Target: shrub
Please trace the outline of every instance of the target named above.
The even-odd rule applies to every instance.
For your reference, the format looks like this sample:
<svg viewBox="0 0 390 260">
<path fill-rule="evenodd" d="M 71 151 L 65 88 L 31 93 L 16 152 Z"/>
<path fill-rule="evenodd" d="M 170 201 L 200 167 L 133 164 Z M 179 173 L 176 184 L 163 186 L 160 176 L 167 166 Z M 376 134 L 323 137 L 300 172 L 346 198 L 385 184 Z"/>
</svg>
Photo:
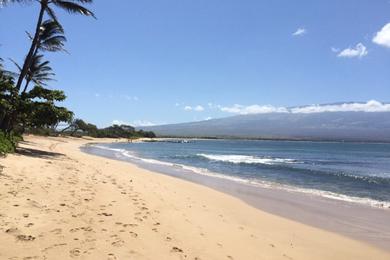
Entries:
<svg viewBox="0 0 390 260">
<path fill-rule="evenodd" d="M 11 153 L 15 151 L 16 147 L 18 142 L 22 140 L 23 139 L 19 136 L 12 134 L 7 135 L 4 133 L 0 131 L 0 155 L 4 155 L 7 153 Z"/>
</svg>

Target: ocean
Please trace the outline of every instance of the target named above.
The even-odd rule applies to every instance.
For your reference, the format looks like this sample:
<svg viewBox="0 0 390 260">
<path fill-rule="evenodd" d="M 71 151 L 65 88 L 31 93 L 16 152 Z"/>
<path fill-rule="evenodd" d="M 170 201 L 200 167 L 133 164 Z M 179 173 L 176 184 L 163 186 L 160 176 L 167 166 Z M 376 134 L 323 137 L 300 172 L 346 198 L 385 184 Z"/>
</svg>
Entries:
<svg viewBox="0 0 390 260">
<path fill-rule="evenodd" d="M 390 208 L 390 144 L 374 143 L 313 142 L 291 141 L 220 140 L 191 140 L 187 143 L 170 141 L 156 142 L 93 144 L 86 149 L 90 152 L 132 162 L 144 166 L 152 166 L 156 169 L 164 169 L 165 172 L 171 170 L 183 175 L 191 173 L 238 183 L 245 185 L 270 189 L 278 189 L 343 201 L 368 205 L 373 207 Z"/>
</svg>

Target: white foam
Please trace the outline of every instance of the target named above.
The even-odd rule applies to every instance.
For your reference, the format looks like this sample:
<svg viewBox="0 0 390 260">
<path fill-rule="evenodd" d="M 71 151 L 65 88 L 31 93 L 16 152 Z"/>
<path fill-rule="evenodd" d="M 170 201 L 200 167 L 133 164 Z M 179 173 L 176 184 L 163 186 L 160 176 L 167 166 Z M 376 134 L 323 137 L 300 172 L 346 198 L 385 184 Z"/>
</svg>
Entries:
<svg viewBox="0 0 390 260">
<path fill-rule="evenodd" d="M 151 164 L 177 168 L 197 174 L 215 178 L 223 179 L 258 187 L 270 189 L 277 189 L 292 192 L 302 193 L 346 202 L 362 204 L 374 207 L 390 209 L 390 201 L 380 201 L 369 198 L 350 196 L 333 192 L 306 188 L 302 188 L 266 181 L 246 179 L 238 177 L 209 171 L 208 169 L 166 162 L 157 160 L 138 157 L 127 150 L 111 148 L 97 145 L 90 145 L 96 148 L 113 151 L 117 153 L 116 156 L 124 156 L 133 160 Z M 228 161 L 234 163 L 240 163 L 244 160 L 244 163 L 265 163 L 261 160 L 252 160 L 255 159 L 262 159 L 251 156 L 235 155 L 217 155 L 197 154 L 200 156 L 207 157 L 205 156 L 211 157 L 215 156 L 220 160 Z M 286 163 L 294 163 L 296 160 L 275 158 L 270 162 L 266 161 L 267 163 L 273 164 L 281 162 Z M 209 158 L 207 159 L 214 160 Z"/>
<path fill-rule="evenodd" d="M 297 163 L 297 161 L 292 159 L 272 158 L 264 158 L 246 155 L 229 155 L 207 154 L 203 154 L 201 153 L 196 155 L 203 157 L 210 160 L 216 161 L 227 162 L 237 164 L 243 163 L 248 164 L 264 164 L 268 165 L 281 164 L 286 164 Z"/>
</svg>

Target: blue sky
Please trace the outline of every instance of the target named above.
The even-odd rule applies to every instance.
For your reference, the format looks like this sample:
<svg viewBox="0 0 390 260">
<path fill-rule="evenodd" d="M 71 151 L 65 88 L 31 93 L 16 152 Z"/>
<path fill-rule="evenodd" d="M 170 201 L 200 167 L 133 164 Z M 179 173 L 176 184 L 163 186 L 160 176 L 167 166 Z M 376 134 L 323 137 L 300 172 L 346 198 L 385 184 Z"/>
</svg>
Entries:
<svg viewBox="0 0 390 260">
<path fill-rule="evenodd" d="M 96 13 L 97 20 L 59 12 L 59 16 L 65 28 L 68 41 L 66 48 L 71 54 L 59 53 L 47 55 L 56 73 L 57 81 L 51 82 L 50 87 L 64 89 L 68 97 L 65 105 L 75 112 L 76 116 L 101 126 L 109 125 L 115 120 L 133 124 L 146 123 L 172 123 L 223 117 L 239 113 L 248 108 L 273 108 L 339 102 L 378 100 L 382 102 L 390 101 L 390 28 L 384 28 L 390 21 L 390 0 L 335 0 L 311 1 L 272 0 L 267 1 L 251 0 L 236 1 L 230 0 L 186 0 L 142 1 L 112 0 L 108 1 L 97 1 L 89 7 Z M 26 53 L 29 43 L 23 31 L 33 31 L 38 5 L 34 3 L 29 5 L 14 4 L 0 10 L 0 57 L 21 60 Z M 378 32 L 382 33 L 373 41 Z"/>
</svg>

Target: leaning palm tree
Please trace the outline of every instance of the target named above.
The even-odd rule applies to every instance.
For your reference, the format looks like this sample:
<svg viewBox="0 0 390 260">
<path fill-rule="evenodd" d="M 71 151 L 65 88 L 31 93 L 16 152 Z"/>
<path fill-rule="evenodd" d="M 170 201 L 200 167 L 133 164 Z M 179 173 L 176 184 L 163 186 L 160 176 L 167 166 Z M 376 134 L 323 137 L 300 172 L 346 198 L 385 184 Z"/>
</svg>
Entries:
<svg viewBox="0 0 390 260">
<path fill-rule="evenodd" d="M 48 66 L 49 61 L 42 62 L 43 56 L 38 53 L 40 51 L 65 51 L 64 47 L 64 43 L 66 40 L 63 29 L 57 22 L 49 19 L 43 22 L 41 27 L 37 45 L 32 61 L 25 76 L 25 84 L 21 93 L 22 97 L 26 92 L 31 81 L 39 85 L 46 85 L 44 81 L 51 80 L 51 76 L 54 76 L 54 73 L 52 73 L 52 69 Z M 18 77 L 22 71 L 22 67 L 18 63 L 11 59 L 19 71 Z M 30 39 L 33 37 L 28 33 L 27 33 Z"/>
<path fill-rule="evenodd" d="M 30 82 L 34 82 L 37 85 L 42 86 L 46 86 L 47 81 L 49 81 L 53 80 L 52 76 L 56 75 L 52 72 L 52 68 L 49 65 L 50 61 L 43 61 L 43 55 L 37 55 L 33 57 L 32 63 L 25 77 L 25 85 L 22 94 L 22 95 L 27 92 L 26 91 Z M 18 68 L 20 72 L 23 69 L 17 63 L 13 61 L 13 62 Z"/>
<path fill-rule="evenodd" d="M 53 7 L 57 7 L 66 11 L 70 13 L 77 13 L 82 15 L 95 17 L 93 13 L 89 10 L 80 4 L 88 4 L 93 2 L 93 0 L 70 0 L 66 1 L 62 0 L 36 0 L 40 5 L 40 9 L 38 17 L 34 35 L 32 37 L 31 45 L 27 55 L 25 59 L 19 76 L 15 88 L 19 91 L 21 87 L 22 82 L 28 72 L 30 67 L 32 64 L 34 55 L 36 55 L 36 50 L 38 49 L 39 37 L 44 17 L 45 14 L 49 15 L 53 21 L 60 25 Z M 0 0 L 0 5 L 4 5 L 8 3 L 20 3 L 33 2 L 34 0 Z"/>
</svg>

